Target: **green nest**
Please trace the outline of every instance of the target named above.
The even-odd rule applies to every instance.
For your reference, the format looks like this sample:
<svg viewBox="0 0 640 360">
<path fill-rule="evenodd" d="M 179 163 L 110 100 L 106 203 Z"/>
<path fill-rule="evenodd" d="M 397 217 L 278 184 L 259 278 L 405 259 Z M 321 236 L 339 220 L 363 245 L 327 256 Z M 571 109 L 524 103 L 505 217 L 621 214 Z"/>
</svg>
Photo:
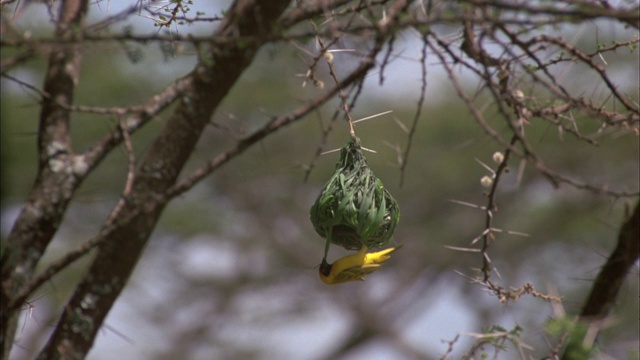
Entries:
<svg viewBox="0 0 640 360">
<path fill-rule="evenodd" d="M 341 155 L 334 174 L 324 187 L 310 210 L 310 218 L 317 233 L 328 240 L 327 247 L 330 242 L 349 250 L 360 249 L 362 245 L 372 248 L 383 247 L 389 243 L 399 221 L 399 208 L 396 201 L 370 169 L 361 149 L 360 140 L 354 136 L 351 141 L 342 148 Z"/>
</svg>

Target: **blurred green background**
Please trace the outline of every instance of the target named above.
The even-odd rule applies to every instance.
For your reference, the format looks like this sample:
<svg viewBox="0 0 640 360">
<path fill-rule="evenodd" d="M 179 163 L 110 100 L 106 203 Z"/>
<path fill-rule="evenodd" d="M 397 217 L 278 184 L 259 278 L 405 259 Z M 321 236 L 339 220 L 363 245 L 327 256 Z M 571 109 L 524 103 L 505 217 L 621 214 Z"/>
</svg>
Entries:
<svg viewBox="0 0 640 360">
<path fill-rule="evenodd" d="M 452 251 L 444 246 L 468 247 L 484 228 L 484 212 L 451 201 L 487 205 L 480 178 L 488 173 L 477 160 L 496 168 L 490 157 L 501 148 L 480 129 L 456 95 L 435 58 L 429 58 L 427 97 L 415 134 L 402 188 L 396 150 L 406 148 L 407 136 L 397 122 L 411 126 L 420 92 L 420 45 L 414 35 L 406 31 L 396 45 L 397 57 L 386 70 L 384 85 L 371 75 L 352 114 L 356 120 L 392 109 L 393 113 L 358 124 L 356 130 L 365 147 L 378 151 L 367 155 L 371 168 L 401 204 L 401 221 L 394 239 L 405 247 L 366 282 L 327 287 L 316 276 L 325 243 L 314 231 L 308 218 L 309 208 L 334 168 L 338 152 L 314 158 L 325 128 L 339 104 L 336 98 L 316 113 L 270 136 L 168 206 L 129 285 L 110 313 L 89 359 L 137 358 L 142 359 L 275 359 L 288 358 L 401 359 L 441 357 L 457 333 L 477 333 L 494 324 L 525 329 L 521 338 L 539 358 L 547 352 L 543 323 L 555 314 L 551 304 L 527 296 L 506 306 L 461 274 L 473 276 L 482 264 L 480 254 Z M 565 186 L 556 189 L 532 168 L 526 167 L 520 182 L 516 182 L 520 161 L 514 157 L 499 189 L 495 227 L 528 235 L 499 234 L 490 251 L 501 285 L 518 287 L 529 281 L 541 292 L 558 292 L 563 298 L 562 307 L 569 315 L 578 313 L 593 279 L 613 248 L 629 199 L 616 199 Z M 187 175 L 273 117 L 288 112 L 323 91 L 310 85 L 303 87 L 299 74 L 307 71 L 296 47 L 272 44 L 264 49 L 218 109 L 183 175 Z M 125 106 L 142 103 L 177 77 L 186 74 L 196 61 L 192 48 L 180 48 L 168 54 L 155 45 L 105 46 L 87 45 L 75 103 L 98 106 Z M 548 166 L 561 173 L 615 190 L 638 191 L 638 137 L 627 131 L 605 129 L 596 136 L 600 146 L 589 145 L 537 119 L 526 126 L 527 137 Z M 27 89 L 3 78 L 1 103 L 2 207 L 2 234 L 5 238 L 34 180 L 36 168 L 36 142 L 39 111 L 37 97 Z M 127 156 L 120 147 L 83 183 L 41 267 L 95 234 L 117 201 L 125 183 Z M 32 301 L 34 311 L 25 313 L 13 359 L 32 358 L 42 344 L 89 260 L 82 259 L 40 289 Z M 602 351 L 616 358 L 638 358 L 638 265 L 626 280 L 609 327 L 601 335 Z M 75 113 L 72 124 L 75 150 L 81 153 L 115 126 L 117 119 Z M 624 92 L 638 100 L 638 50 L 609 53 L 608 68 Z M 596 22 L 572 27 L 566 32 L 579 30 L 578 46 L 594 48 L 594 31 L 601 37 L 626 38 L 631 31 Z M 133 136 L 136 155 L 140 159 L 168 116 L 170 109 Z M 566 67 L 566 86 L 589 95 L 605 90 L 586 86 L 593 82 L 581 68 Z M 46 58 L 22 66 L 11 75 L 40 87 Z M 42 21 L 42 9 L 33 6 L 18 25 L 35 33 L 51 31 Z M 326 150 L 340 148 L 348 139 L 347 125 L 339 120 L 328 138 Z M 508 127 L 488 105 L 486 114 L 494 128 L 508 138 Z M 595 135 L 599 130 L 595 120 L 580 119 L 582 133 Z M 474 339 L 463 335 L 454 345 L 454 354 L 460 356 Z M 353 63 L 355 54 L 335 53 L 336 68 Z M 332 247 L 330 261 L 347 253 Z M 326 84 L 332 82 L 322 67 L 318 75 Z M 465 78 L 470 90 L 478 86 L 477 79 Z M 305 183 L 305 169 L 313 162 L 315 166 Z M 135 26 L 152 26 L 138 18 Z M 518 357 L 513 349 L 504 358 Z M 302 44 L 313 52 L 313 43 Z"/>
</svg>

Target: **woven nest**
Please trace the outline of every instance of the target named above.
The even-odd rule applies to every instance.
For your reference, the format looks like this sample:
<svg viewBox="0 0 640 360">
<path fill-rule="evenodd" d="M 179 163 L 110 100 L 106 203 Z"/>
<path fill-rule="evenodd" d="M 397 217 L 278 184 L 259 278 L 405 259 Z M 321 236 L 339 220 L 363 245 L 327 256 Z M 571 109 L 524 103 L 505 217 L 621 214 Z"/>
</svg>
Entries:
<svg viewBox="0 0 640 360">
<path fill-rule="evenodd" d="M 399 221 L 399 208 L 396 201 L 370 169 L 361 149 L 360 142 L 356 136 L 342 148 L 340 158 L 333 175 L 323 188 L 310 211 L 310 218 L 317 233 L 330 242 L 349 250 L 360 249 L 362 245 L 372 248 L 383 247 L 389 243 Z"/>
</svg>

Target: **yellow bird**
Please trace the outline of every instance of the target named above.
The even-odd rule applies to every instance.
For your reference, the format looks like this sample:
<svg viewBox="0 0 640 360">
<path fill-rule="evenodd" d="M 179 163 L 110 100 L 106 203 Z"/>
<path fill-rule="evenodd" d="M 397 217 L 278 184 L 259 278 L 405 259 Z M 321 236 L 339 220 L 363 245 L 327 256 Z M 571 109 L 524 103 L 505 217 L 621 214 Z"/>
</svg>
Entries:
<svg viewBox="0 0 640 360">
<path fill-rule="evenodd" d="M 319 274 L 322 281 L 327 284 L 338 284 L 350 281 L 364 281 L 364 276 L 373 272 L 380 268 L 381 264 L 390 258 L 390 254 L 401 247 L 402 245 L 386 249 L 376 252 L 371 252 L 367 253 L 367 247 L 364 245 L 358 253 L 346 256 L 337 260 L 331 265 L 324 258 L 319 268 Z"/>
</svg>

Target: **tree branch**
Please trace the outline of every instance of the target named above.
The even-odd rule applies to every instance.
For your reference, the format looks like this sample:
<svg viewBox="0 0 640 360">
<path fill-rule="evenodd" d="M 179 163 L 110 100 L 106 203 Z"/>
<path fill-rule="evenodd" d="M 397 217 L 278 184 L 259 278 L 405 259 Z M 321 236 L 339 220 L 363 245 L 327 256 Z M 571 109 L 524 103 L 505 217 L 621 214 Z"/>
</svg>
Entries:
<svg viewBox="0 0 640 360">
<path fill-rule="evenodd" d="M 2 282 L 0 296 L 0 358 L 7 358 L 14 340 L 19 312 L 6 308 L 13 296 L 21 290 L 33 276 L 34 271 L 46 248 L 57 231 L 70 200 L 82 179 L 76 176 L 79 167 L 72 149 L 70 130 L 70 112 L 67 107 L 72 104 L 80 70 L 81 54 L 79 45 L 70 45 L 60 47 L 50 53 L 43 91 L 50 96 L 42 98 L 38 139 L 38 171 L 35 183 L 23 208 L 6 240 L 1 261 Z M 80 43 L 82 37 L 82 28 L 87 12 L 88 0 L 66 0 L 61 3 L 55 37 L 62 39 L 74 39 Z"/>
<path fill-rule="evenodd" d="M 631 268 L 636 262 L 640 256 L 640 202 L 637 204 L 633 213 L 623 224 L 618 235 L 617 245 L 595 279 L 590 293 L 583 307 L 579 317 L 580 321 L 590 323 L 599 321 L 608 316 L 614 306 L 620 290 Z M 576 351 L 571 347 L 581 345 L 583 341 L 569 341 L 562 358 L 564 360 L 569 360 L 572 358 L 568 355 Z"/>
<path fill-rule="evenodd" d="M 96 335 L 112 305 L 120 294 L 139 259 L 166 203 L 160 200 L 157 206 L 151 205 L 173 185 L 214 111 L 243 72 L 251 63 L 262 43 L 257 41 L 248 45 L 243 43 L 230 41 L 227 46 L 214 46 L 204 54 L 191 75 L 193 81 L 181 96 L 179 104 L 161 133 L 151 146 L 145 158 L 141 161 L 134 179 L 132 190 L 114 220 L 132 218 L 125 225 L 115 228 L 100 246 L 98 254 L 69 301 L 55 330 L 39 357 L 43 359 L 64 357 L 73 359 L 85 357 L 92 345 Z M 289 2 L 285 0 L 274 1 L 258 0 L 238 0 L 231 7 L 214 35 L 232 38 L 238 36 L 251 36 L 257 39 L 264 39 L 263 35 L 277 30 L 274 24 Z"/>
</svg>

